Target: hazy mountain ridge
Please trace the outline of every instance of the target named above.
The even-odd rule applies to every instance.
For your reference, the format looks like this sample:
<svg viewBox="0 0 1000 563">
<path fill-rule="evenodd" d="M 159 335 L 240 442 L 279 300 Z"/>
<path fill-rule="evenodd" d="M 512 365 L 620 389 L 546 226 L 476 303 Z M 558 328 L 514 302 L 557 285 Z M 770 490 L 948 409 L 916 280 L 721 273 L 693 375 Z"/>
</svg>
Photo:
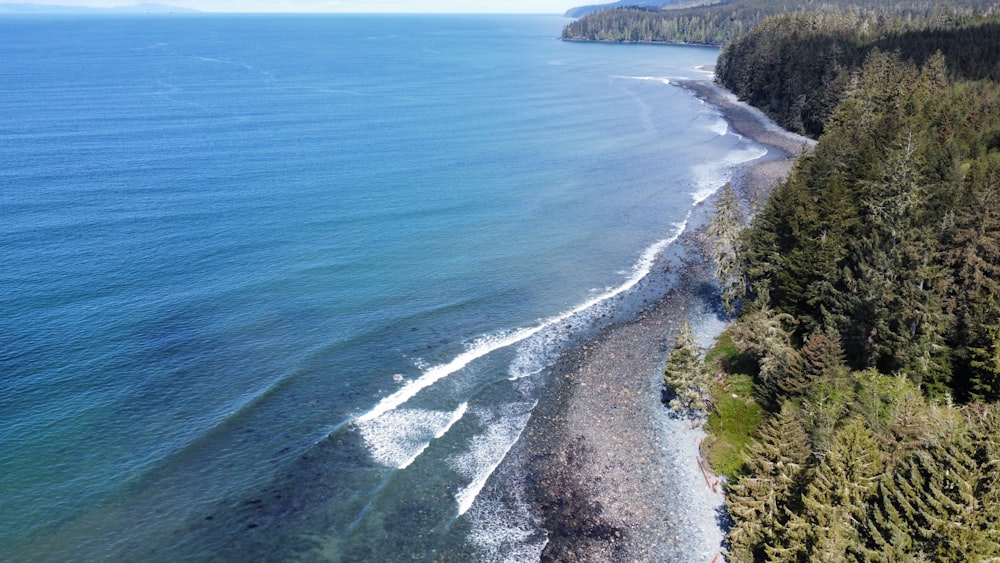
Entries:
<svg viewBox="0 0 1000 563">
<path fill-rule="evenodd" d="M 103 13 L 199 13 L 198 10 L 154 3 L 143 3 L 127 6 L 104 8 L 98 8 L 75 6 L 20 3 L 0 3 L 0 14 L 50 14 Z"/>
</svg>

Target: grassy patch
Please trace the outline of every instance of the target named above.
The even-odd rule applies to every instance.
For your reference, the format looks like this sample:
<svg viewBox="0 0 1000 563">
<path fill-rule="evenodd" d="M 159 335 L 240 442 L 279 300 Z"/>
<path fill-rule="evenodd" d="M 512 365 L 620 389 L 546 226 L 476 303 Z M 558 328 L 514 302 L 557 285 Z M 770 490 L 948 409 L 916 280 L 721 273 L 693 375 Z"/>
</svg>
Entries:
<svg viewBox="0 0 1000 563">
<path fill-rule="evenodd" d="M 705 357 L 705 363 L 711 366 L 716 365 L 723 367 L 733 364 L 740 354 L 739 350 L 732 341 L 730 334 L 727 330 L 719 336 L 712 348 L 707 351 Z"/>
<path fill-rule="evenodd" d="M 701 445 L 702 456 L 715 473 L 724 475 L 731 479 L 738 475 L 743 465 L 743 452 L 756 435 L 759 426 L 764 418 L 763 408 L 753 399 L 753 381 L 751 375 L 730 371 L 734 368 L 742 366 L 741 355 L 727 333 L 723 333 L 713 348 L 706 355 L 706 360 L 721 377 L 710 385 L 713 407 L 708 417 L 707 430 L 709 434 Z"/>
</svg>

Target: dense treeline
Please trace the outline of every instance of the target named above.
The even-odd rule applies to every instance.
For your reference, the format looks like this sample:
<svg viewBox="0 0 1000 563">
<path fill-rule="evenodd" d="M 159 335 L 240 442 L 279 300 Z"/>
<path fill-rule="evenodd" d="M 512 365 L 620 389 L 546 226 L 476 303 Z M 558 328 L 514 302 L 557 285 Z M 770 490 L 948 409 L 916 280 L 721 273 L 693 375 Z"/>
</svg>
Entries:
<svg viewBox="0 0 1000 563">
<path fill-rule="evenodd" d="M 874 367 L 886 373 L 905 373 L 934 395 L 950 394 L 959 400 L 1000 400 L 1000 89 L 993 81 L 950 81 L 944 56 L 932 57 L 922 69 L 876 50 L 847 87 L 847 96 L 827 120 L 827 131 L 814 151 L 800 159 L 788 180 L 776 188 L 746 237 L 745 265 L 750 284 L 749 302 L 776 316 L 786 314 L 793 318 L 792 341 L 802 343 L 815 331 L 839 336 L 850 368 Z"/>
<path fill-rule="evenodd" d="M 841 90 L 827 115 L 815 117 L 824 131 L 815 149 L 800 158 L 788 179 L 777 187 L 740 240 L 742 311 L 730 334 L 753 371 L 756 398 L 770 413 L 746 454 L 742 475 L 730 485 L 727 499 L 734 524 L 728 536 L 731 559 L 738 561 L 804 561 L 879 560 L 983 561 L 1000 558 L 1000 86 L 995 80 L 998 42 L 980 45 L 993 53 L 966 52 L 960 45 L 996 30 L 993 22 L 960 23 L 944 28 L 877 32 L 862 28 L 850 32 L 833 18 L 792 19 L 800 33 L 781 33 L 776 43 L 767 42 L 783 19 L 764 23 L 754 50 L 763 69 L 773 63 L 777 77 L 793 51 L 830 54 L 816 45 L 853 44 L 864 61 L 831 76 Z M 787 79 L 767 97 L 780 104 L 805 103 Z M 930 53 L 931 45 L 942 46 L 950 36 L 956 45 Z M 817 22 L 816 30 L 801 34 L 803 21 Z"/>
<path fill-rule="evenodd" d="M 716 74 L 719 82 L 742 98 L 764 111 L 777 122 L 788 129 L 813 136 L 821 135 L 824 123 L 844 94 L 850 76 L 863 64 L 869 53 L 877 50 L 898 53 L 903 60 L 922 65 L 939 52 L 946 56 L 949 79 L 999 79 L 1000 20 L 996 15 L 988 16 L 970 14 L 959 16 L 943 7 L 926 17 L 914 17 L 912 13 L 889 15 L 874 10 L 831 13 L 787 14 L 766 20 L 744 35 L 729 43 L 720 55 Z"/>
<path fill-rule="evenodd" d="M 759 438 L 750 448 L 744 475 L 727 491 L 727 501 L 734 523 L 728 534 L 729 561 L 991 561 L 1000 555 L 1000 482 L 998 472 L 1000 419 L 993 405 L 955 406 L 930 404 L 908 381 L 870 372 L 848 375 L 825 375 L 823 383 L 800 402 L 789 401 L 762 427 Z"/>
<path fill-rule="evenodd" d="M 684 43 L 718 45 L 748 31 L 759 19 L 755 12 L 744 17 L 736 17 L 731 10 L 700 8 L 691 8 L 665 11 L 652 9 L 626 8 L 617 8 L 590 14 L 567 25 L 562 34 L 564 39 L 596 41 Z"/>
<path fill-rule="evenodd" d="M 906 26 L 908 22 L 951 17 L 955 14 L 983 13 L 993 8 L 993 0 L 961 0 L 944 5 L 930 0 L 805 0 L 794 2 L 783 0 L 733 0 L 729 2 L 714 2 L 710 0 L 695 0 L 688 2 L 675 2 L 656 7 L 631 8 L 619 7 L 589 14 L 569 24 L 561 35 L 566 39 L 598 41 L 635 42 L 660 42 L 723 45 L 747 33 L 759 23 L 776 14 L 803 12 L 863 12 L 897 26 Z"/>
</svg>

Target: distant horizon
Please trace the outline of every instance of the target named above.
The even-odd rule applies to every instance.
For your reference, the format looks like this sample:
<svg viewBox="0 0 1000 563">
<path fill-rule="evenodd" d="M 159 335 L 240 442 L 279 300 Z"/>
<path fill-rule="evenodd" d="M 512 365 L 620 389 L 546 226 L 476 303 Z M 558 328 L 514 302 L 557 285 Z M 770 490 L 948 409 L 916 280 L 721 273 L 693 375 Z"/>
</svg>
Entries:
<svg viewBox="0 0 1000 563">
<path fill-rule="evenodd" d="M 552 1 L 533 2 L 529 0 L 425 0 L 406 2 L 395 0 L 280 0 L 276 2 L 256 0 L 246 1 L 224 0 L 184 0 L 165 2 L 151 2 L 120 0 L 53 0 L 49 1 L 24 1 L 18 2 L 0 1 L 0 13 L 23 12 L 38 13 L 50 10 L 55 12 L 118 11 L 134 12 L 143 11 L 168 12 L 174 10 L 196 13 L 242 13 L 335 14 L 339 13 L 372 14 L 382 13 L 411 14 L 562 14 L 574 6 Z"/>
</svg>

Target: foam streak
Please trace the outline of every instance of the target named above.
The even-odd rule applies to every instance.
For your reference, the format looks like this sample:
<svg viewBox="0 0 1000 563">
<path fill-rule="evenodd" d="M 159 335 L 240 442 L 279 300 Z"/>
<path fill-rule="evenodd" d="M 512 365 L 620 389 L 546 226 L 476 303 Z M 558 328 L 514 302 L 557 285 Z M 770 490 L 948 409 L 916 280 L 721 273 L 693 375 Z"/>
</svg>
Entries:
<svg viewBox="0 0 1000 563">
<path fill-rule="evenodd" d="M 422 390 L 453 373 L 463 368 L 473 361 L 494 351 L 519 342 L 537 332 L 541 327 L 531 329 L 524 329 L 518 330 L 508 335 L 493 339 L 487 338 L 480 339 L 477 344 L 447 363 L 431 367 L 417 379 L 409 383 L 398 391 L 384 398 L 371 410 L 357 418 L 355 422 L 362 423 L 371 421 L 400 406 L 414 397 Z"/>
<path fill-rule="evenodd" d="M 509 412 L 503 412 L 491 418 L 489 428 L 485 434 L 475 437 L 468 452 L 452 459 L 452 465 L 461 473 L 473 480 L 455 495 L 458 506 L 458 517 L 469 510 L 489 478 L 502 462 L 520 436 L 537 401 L 525 412 L 517 414 Z M 503 411 L 509 411 L 520 405 L 508 405 Z"/>
</svg>

